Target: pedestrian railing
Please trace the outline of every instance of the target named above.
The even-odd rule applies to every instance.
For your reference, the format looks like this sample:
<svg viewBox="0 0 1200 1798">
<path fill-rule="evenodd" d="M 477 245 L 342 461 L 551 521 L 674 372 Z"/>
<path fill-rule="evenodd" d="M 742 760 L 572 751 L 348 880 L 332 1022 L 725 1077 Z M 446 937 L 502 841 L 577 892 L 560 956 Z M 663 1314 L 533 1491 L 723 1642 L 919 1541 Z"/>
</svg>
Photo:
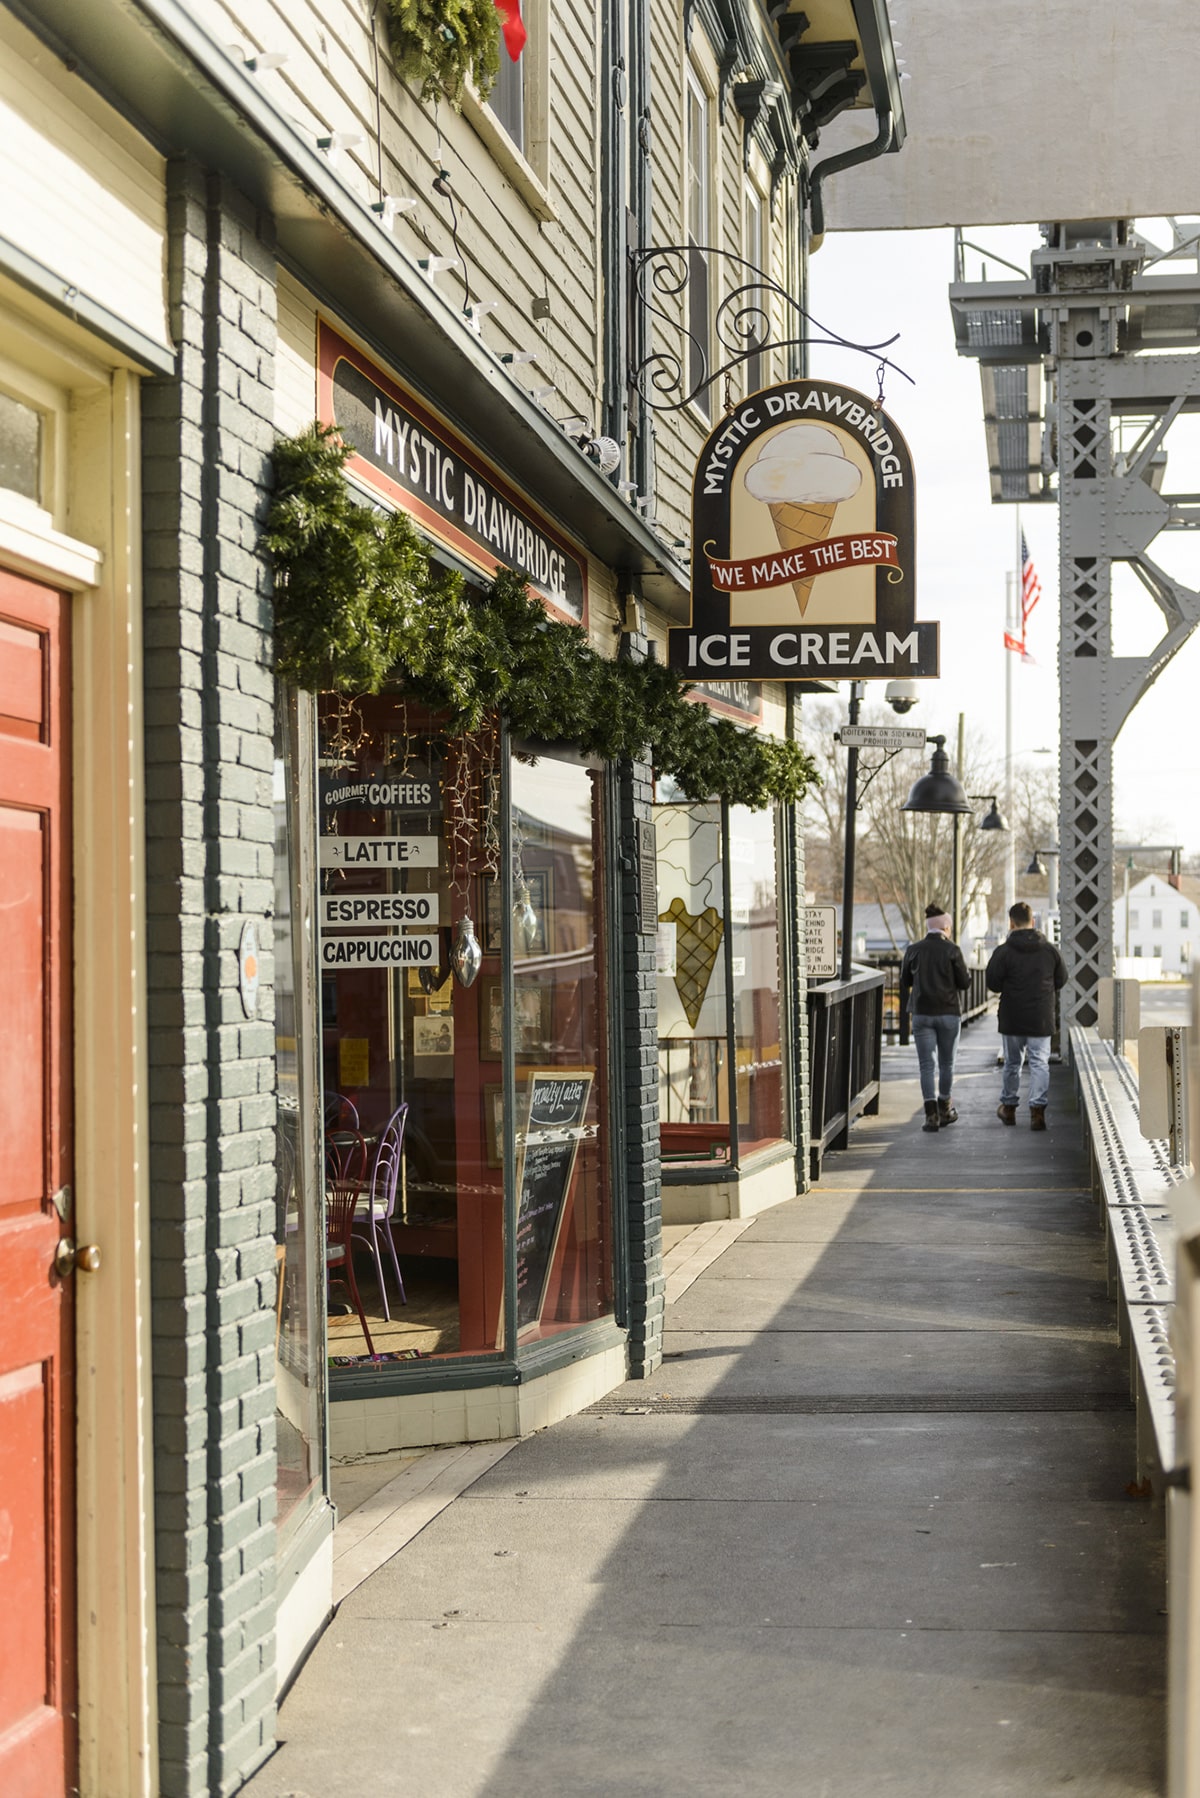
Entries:
<svg viewBox="0 0 1200 1798">
<path fill-rule="evenodd" d="M 909 1002 L 911 995 L 901 995 L 899 985 L 900 961 L 884 965 L 885 983 L 884 1010 L 884 1039 L 890 1044 L 905 1046 L 911 1042 L 911 1010 Z M 965 1026 L 986 1014 L 995 997 L 987 989 L 985 967 L 971 965 L 968 969 L 969 985 L 962 1002 L 962 1021 Z"/>
<path fill-rule="evenodd" d="M 850 979 L 809 986 L 807 999 L 811 1093 L 810 1173 L 814 1180 L 820 1177 L 821 1162 L 826 1150 L 847 1148 L 850 1126 L 857 1117 L 878 1112 L 886 977 L 885 970 L 856 967 Z"/>
<path fill-rule="evenodd" d="M 963 999 L 962 1022 L 967 1024 L 986 1014 L 994 997 L 988 990 L 986 984 L 986 969 L 980 965 L 968 967 L 969 985 Z"/>
</svg>

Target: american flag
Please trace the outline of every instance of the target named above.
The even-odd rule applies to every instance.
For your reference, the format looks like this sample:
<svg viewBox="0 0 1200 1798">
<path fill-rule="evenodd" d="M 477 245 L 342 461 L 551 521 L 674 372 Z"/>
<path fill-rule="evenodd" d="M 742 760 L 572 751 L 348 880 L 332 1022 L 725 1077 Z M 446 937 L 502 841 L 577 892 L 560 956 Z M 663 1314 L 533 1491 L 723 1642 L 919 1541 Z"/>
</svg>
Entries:
<svg viewBox="0 0 1200 1798">
<path fill-rule="evenodd" d="M 1003 635 L 1006 650 L 1020 654 L 1026 662 L 1034 661 L 1027 651 L 1027 626 L 1029 618 L 1041 597 L 1041 584 L 1031 557 L 1023 529 L 1020 536 L 1021 560 L 1021 576 L 1020 637 L 1016 636 L 1007 631 Z"/>
<path fill-rule="evenodd" d="M 1031 557 L 1023 530 L 1021 536 L 1021 603 L 1022 647 L 1024 647 L 1027 621 L 1041 597 L 1041 584 Z"/>
</svg>

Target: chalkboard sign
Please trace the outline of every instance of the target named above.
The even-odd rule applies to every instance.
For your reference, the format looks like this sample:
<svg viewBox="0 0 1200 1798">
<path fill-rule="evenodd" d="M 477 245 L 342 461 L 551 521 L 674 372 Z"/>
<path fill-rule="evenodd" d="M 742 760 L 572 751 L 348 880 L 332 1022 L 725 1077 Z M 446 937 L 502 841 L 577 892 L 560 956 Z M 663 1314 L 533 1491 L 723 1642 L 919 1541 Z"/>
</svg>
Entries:
<svg viewBox="0 0 1200 1798">
<path fill-rule="evenodd" d="M 518 1140 L 522 1150 L 519 1164 L 515 1256 L 518 1331 L 529 1329 L 540 1321 L 548 1281 L 563 1220 L 580 1140 L 589 1132 L 584 1124 L 594 1073 L 592 1069 L 532 1070 L 528 1077 L 528 1123 Z"/>
</svg>

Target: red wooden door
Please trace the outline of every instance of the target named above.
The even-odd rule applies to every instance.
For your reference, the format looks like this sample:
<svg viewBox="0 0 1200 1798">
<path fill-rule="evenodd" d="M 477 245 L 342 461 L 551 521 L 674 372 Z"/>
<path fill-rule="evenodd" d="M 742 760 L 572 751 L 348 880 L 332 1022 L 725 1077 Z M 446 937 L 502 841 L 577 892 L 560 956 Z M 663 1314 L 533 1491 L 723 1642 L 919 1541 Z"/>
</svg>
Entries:
<svg viewBox="0 0 1200 1798">
<path fill-rule="evenodd" d="M 59 1798 L 75 1784 L 74 1589 L 73 1279 L 54 1272 L 57 1243 L 71 1231 L 70 876 L 67 600 L 52 590 L 0 570 L 0 1276 L 0 1791 L 8 1798 Z"/>
</svg>

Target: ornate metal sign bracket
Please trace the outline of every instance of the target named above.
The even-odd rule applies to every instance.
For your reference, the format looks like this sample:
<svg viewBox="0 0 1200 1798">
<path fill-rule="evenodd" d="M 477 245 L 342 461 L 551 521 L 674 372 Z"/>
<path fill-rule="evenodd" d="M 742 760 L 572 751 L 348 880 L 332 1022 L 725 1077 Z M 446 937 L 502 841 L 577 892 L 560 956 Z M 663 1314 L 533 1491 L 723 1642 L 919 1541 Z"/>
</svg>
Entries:
<svg viewBox="0 0 1200 1798">
<path fill-rule="evenodd" d="M 874 344 L 856 343 L 819 324 L 782 285 L 743 258 L 708 246 L 670 245 L 629 251 L 635 301 L 667 330 L 680 349 L 654 348 L 630 372 L 630 384 L 647 407 L 656 411 L 681 410 L 734 369 L 766 351 L 825 344 L 878 358 L 882 393 L 882 372 L 890 369 L 912 383 L 914 378 L 883 353 L 898 341 L 898 334 Z M 711 313 L 708 343 L 687 327 L 691 283 L 695 275 L 709 284 L 717 268 L 731 270 L 735 284 Z M 775 335 L 776 318 L 782 319 L 784 334 Z"/>
</svg>

